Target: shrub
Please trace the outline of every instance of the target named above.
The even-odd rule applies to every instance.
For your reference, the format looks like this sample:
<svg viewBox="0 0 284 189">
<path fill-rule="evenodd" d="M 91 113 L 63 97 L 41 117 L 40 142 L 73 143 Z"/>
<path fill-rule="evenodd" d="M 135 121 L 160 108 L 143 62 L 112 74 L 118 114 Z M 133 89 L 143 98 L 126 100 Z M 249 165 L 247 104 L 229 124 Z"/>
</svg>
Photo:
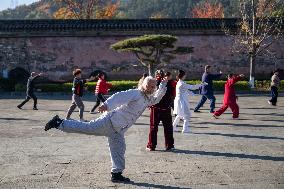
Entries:
<svg viewBox="0 0 284 189">
<path fill-rule="evenodd" d="M 18 84 L 15 85 L 15 91 L 20 92 L 26 91 L 26 85 L 18 83 Z"/>
<path fill-rule="evenodd" d="M 235 84 L 235 89 L 238 91 L 249 91 L 250 89 L 248 81 L 240 81 Z M 213 87 L 215 91 L 224 91 L 224 86 L 226 82 L 227 81 L 223 81 L 221 80 L 219 81 L 213 81 Z M 199 80 L 193 80 L 189 81 L 185 81 L 188 83 L 193 85 L 195 84 L 199 84 L 202 82 Z"/>
<path fill-rule="evenodd" d="M 71 92 L 72 90 L 72 83 L 55 84 L 48 83 L 50 84 L 38 84 L 37 83 L 36 88 L 43 92 Z M 136 88 L 138 84 L 138 81 L 110 81 L 110 82 L 113 86 L 111 87 L 110 92 L 113 92 L 126 90 Z M 15 82 L 11 80 L 7 79 L 0 78 L 0 90 L 9 91 L 24 91 L 26 90 L 26 86 L 22 84 L 16 84 L 15 86 Z M 250 89 L 248 81 L 240 81 L 236 83 L 235 88 L 238 91 L 250 91 Z M 256 81 L 256 88 L 259 90 L 270 90 L 270 82 L 269 80 L 265 80 L 263 81 Z M 226 82 L 227 81 L 214 81 L 213 83 L 215 92 L 216 91 L 224 91 L 224 86 Z M 90 82 L 85 85 L 87 91 L 94 92 L 96 86 L 96 82 Z M 199 84 L 202 82 L 199 80 L 189 80 L 191 81 L 186 81 L 187 83 L 192 84 Z M 283 89 L 284 85 L 284 80 L 282 80 L 281 83 L 280 89 Z"/>
<path fill-rule="evenodd" d="M 0 90 L 7 91 L 14 91 L 15 89 L 15 81 L 13 80 L 8 79 L 4 78 L 1 78 L 0 76 Z"/>
<path fill-rule="evenodd" d="M 65 84 L 43 84 L 37 85 L 37 87 L 36 88 L 41 90 L 43 92 L 67 92 L 71 91 L 72 88 L 72 84 L 69 89 L 68 83 L 63 83 Z"/>
</svg>

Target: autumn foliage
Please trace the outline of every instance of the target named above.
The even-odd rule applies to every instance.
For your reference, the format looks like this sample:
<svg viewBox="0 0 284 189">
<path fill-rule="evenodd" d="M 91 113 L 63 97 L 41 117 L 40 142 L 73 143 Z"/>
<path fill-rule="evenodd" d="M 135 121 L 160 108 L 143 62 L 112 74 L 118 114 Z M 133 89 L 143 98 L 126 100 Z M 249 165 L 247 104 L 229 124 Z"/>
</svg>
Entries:
<svg viewBox="0 0 284 189">
<path fill-rule="evenodd" d="M 119 4 L 119 2 L 115 3 L 113 3 L 109 2 L 105 7 L 103 7 L 96 11 L 96 18 L 101 19 L 109 19 L 114 17 L 118 8 Z"/>
<path fill-rule="evenodd" d="M 60 19 L 95 19 L 93 18 L 106 19 L 113 18 L 115 15 L 119 5 L 119 1 L 113 4 L 111 0 L 100 1 L 100 0 L 69 0 L 56 0 L 57 3 L 62 6 L 53 14 L 53 18 Z"/>
<path fill-rule="evenodd" d="M 192 17 L 195 18 L 223 18 L 224 16 L 224 9 L 221 3 L 216 3 L 214 4 L 207 1 L 203 3 L 198 5 L 192 9 Z"/>
</svg>

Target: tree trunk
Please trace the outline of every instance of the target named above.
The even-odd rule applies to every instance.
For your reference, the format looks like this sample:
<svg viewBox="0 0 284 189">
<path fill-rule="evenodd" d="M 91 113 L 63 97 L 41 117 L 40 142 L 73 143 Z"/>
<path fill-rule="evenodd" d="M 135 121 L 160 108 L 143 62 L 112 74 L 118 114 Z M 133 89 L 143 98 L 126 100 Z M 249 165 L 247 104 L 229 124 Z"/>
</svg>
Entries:
<svg viewBox="0 0 284 189">
<path fill-rule="evenodd" d="M 255 60 L 256 62 L 255 50 L 253 50 L 253 51 L 250 55 L 250 78 L 249 83 L 251 88 L 255 88 Z"/>
<path fill-rule="evenodd" d="M 154 75 L 154 67 L 152 63 L 151 62 L 148 66 L 148 68 L 149 76 L 150 76 L 154 77 L 153 73 Z"/>
<path fill-rule="evenodd" d="M 254 0 L 251 1 L 252 5 L 252 37 L 251 41 L 252 47 L 250 54 L 250 79 L 249 83 L 251 88 L 255 88 L 255 67 L 256 51 L 255 37 L 256 27 L 256 13 Z"/>
</svg>

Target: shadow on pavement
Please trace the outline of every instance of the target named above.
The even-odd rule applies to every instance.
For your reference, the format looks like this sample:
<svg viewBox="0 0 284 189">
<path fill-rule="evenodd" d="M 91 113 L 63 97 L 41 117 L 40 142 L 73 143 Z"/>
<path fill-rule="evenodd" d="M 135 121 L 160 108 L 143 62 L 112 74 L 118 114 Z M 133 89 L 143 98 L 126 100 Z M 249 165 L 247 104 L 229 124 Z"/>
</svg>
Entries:
<svg viewBox="0 0 284 189">
<path fill-rule="evenodd" d="M 280 122 L 284 122 L 284 120 L 274 120 L 276 119 L 272 120 L 267 120 L 269 119 L 265 120 L 258 120 L 261 121 L 266 121 L 270 122 L 268 121 Z"/>
<path fill-rule="evenodd" d="M 264 160 L 279 161 L 284 161 L 284 157 L 279 157 L 267 156 L 257 155 L 239 154 L 230 153 L 218 152 L 214 152 L 200 151 L 182 150 L 177 149 L 171 152 L 175 153 L 186 154 L 196 155 L 209 156 L 226 157 L 230 157 L 244 159 Z"/>
<path fill-rule="evenodd" d="M 253 113 L 244 113 L 250 115 L 263 116 L 282 116 L 280 117 L 284 116 L 284 114 L 270 113 L 265 114 L 261 114 L 255 113 L 257 114 Z"/>
<path fill-rule="evenodd" d="M 249 138 L 264 139 L 269 139 L 284 140 L 284 138 L 275 137 L 263 136 L 259 136 L 245 135 L 231 134 L 215 133 L 205 133 L 193 132 L 192 134 L 208 135 L 223 136 L 231 137 L 242 138 Z"/>
<path fill-rule="evenodd" d="M 145 183 L 131 181 L 127 183 L 123 183 L 126 184 L 133 185 L 135 186 L 148 188 L 152 188 L 167 189 L 192 189 L 187 187 L 186 188 L 184 187 L 170 186 L 157 184 Z"/>
<path fill-rule="evenodd" d="M 233 126 L 248 127 L 266 127 L 264 128 L 268 127 L 266 128 L 272 127 L 279 128 L 284 127 L 284 126 L 270 125 L 256 125 L 248 124 L 232 123 L 224 123 L 208 122 L 200 122 L 197 124 L 210 124 L 214 125 L 227 126 Z"/>
<path fill-rule="evenodd" d="M 266 109 L 275 109 L 277 108 L 267 107 L 258 107 L 260 108 L 252 107 L 254 108 L 248 107 L 250 108 L 241 108 L 244 109 L 254 109 L 252 110 L 257 109 L 261 109 L 259 110 Z"/>
<path fill-rule="evenodd" d="M 0 120 L 8 120 L 19 121 L 23 121 L 30 120 L 32 119 L 20 118 L 0 118 Z M 36 120 L 31 120 L 34 121 L 38 121 Z"/>
</svg>

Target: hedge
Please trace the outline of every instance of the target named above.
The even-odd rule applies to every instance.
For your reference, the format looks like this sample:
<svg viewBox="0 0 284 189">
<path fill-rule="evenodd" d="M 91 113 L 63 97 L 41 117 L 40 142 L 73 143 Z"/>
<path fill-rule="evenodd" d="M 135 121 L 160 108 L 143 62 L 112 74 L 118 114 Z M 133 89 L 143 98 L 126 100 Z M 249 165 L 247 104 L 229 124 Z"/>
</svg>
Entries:
<svg viewBox="0 0 284 189">
<path fill-rule="evenodd" d="M 14 91 L 15 89 L 15 81 L 9 79 L 3 78 L 0 77 L 0 91 Z"/>
<path fill-rule="evenodd" d="M 72 87 L 72 83 L 64 83 L 62 84 L 36 84 L 36 88 L 43 92 L 71 92 Z M 14 82 L 7 79 L 0 78 L 0 90 L 5 91 L 25 91 L 26 89 L 26 85 L 20 84 L 15 84 Z M 138 81 L 110 81 L 110 82 L 113 86 L 110 90 L 110 92 L 121 91 L 134 88 L 135 87 L 137 87 Z M 257 90 L 269 90 L 270 88 L 270 83 L 269 79 L 264 81 L 256 81 L 256 86 Z M 249 81 L 239 81 L 236 85 L 235 89 L 238 91 L 249 91 L 250 89 L 248 82 Z M 214 81 L 213 83 L 215 91 L 223 91 L 224 89 L 224 85 L 226 81 Z M 94 91 L 96 84 L 96 82 L 90 82 L 85 85 L 86 90 L 92 92 Z M 201 82 L 198 80 L 192 80 L 190 81 L 186 81 L 187 83 L 192 84 L 198 84 Z M 284 80 L 282 80 L 281 83 L 281 88 L 283 89 L 284 84 Z"/>
</svg>

